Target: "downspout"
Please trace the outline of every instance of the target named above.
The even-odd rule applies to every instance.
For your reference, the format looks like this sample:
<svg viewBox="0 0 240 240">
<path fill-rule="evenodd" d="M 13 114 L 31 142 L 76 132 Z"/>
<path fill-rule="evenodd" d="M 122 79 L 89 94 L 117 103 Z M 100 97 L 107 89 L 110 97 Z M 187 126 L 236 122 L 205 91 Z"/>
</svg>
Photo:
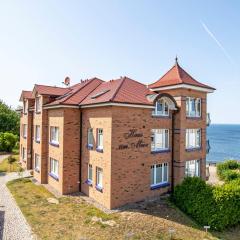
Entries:
<svg viewBox="0 0 240 240">
<path fill-rule="evenodd" d="M 82 115 L 83 113 L 80 109 L 80 137 L 79 146 L 80 150 L 79 161 L 79 192 L 81 192 L 81 176 L 82 160 L 82 129 L 83 131 L 82 122 Z"/>
<path fill-rule="evenodd" d="M 33 155 L 33 113 L 31 113 L 31 129 L 30 142 L 31 156 L 30 169 L 33 169 L 34 153 Z"/>
<path fill-rule="evenodd" d="M 175 110 L 173 110 L 172 115 L 172 140 L 171 138 L 172 144 L 172 154 L 171 152 L 172 157 L 171 162 L 172 160 L 171 168 L 172 166 L 171 170 L 172 172 L 171 179 L 171 191 L 173 194 L 174 190 L 174 132 L 175 116 Z"/>
</svg>

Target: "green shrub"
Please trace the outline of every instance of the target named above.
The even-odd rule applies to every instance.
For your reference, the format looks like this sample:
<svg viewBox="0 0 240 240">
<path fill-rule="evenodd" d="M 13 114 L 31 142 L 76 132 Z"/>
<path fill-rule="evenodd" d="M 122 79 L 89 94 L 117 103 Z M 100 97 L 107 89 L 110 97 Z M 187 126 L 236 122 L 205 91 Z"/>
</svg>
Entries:
<svg viewBox="0 0 240 240">
<path fill-rule="evenodd" d="M 18 138 L 17 136 L 12 133 L 4 132 L 6 133 L 0 133 L 0 151 L 2 151 L 11 152 L 15 145 L 16 145 Z"/>
<path fill-rule="evenodd" d="M 217 173 L 220 180 L 227 181 L 231 181 L 235 179 L 240 178 L 240 173 L 239 173 L 235 170 L 240 169 L 240 163 L 239 163 L 235 160 L 228 160 L 222 163 L 217 164 Z"/>
<path fill-rule="evenodd" d="M 214 187 L 207 184 L 199 178 L 193 176 L 193 178 L 185 178 L 181 185 L 176 186 L 173 194 L 172 198 L 174 202 L 179 208 L 192 217 L 201 225 L 208 225 L 212 228 L 218 230 L 222 230 L 227 227 L 232 226 L 240 222 L 240 179 L 234 180 L 221 186 Z"/>
</svg>

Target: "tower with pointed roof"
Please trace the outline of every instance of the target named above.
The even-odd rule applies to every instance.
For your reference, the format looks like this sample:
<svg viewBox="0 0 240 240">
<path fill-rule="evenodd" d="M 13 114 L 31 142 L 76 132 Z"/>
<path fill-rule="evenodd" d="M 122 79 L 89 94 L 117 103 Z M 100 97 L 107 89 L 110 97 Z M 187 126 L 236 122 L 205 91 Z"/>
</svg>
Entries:
<svg viewBox="0 0 240 240">
<path fill-rule="evenodd" d="M 163 92 L 172 95 L 177 103 L 179 110 L 175 115 L 172 132 L 173 132 L 173 143 L 176 150 L 173 153 L 173 168 L 174 184 L 179 184 L 186 174 L 186 165 L 191 161 L 195 160 L 199 161 L 200 169 L 198 170 L 204 180 L 205 179 L 206 169 L 206 155 L 208 151 L 206 147 L 210 146 L 207 143 L 206 129 L 208 124 L 207 101 L 207 94 L 214 92 L 215 88 L 197 81 L 179 65 L 178 57 L 175 58 L 175 63 L 171 69 L 159 79 L 153 83 L 149 85 L 150 90 L 159 93 Z M 200 136 L 195 140 L 200 142 L 199 147 L 191 147 L 187 146 L 192 139 L 195 131 L 200 131 Z M 196 115 L 193 113 L 198 107 L 200 113 Z"/>
</svg>

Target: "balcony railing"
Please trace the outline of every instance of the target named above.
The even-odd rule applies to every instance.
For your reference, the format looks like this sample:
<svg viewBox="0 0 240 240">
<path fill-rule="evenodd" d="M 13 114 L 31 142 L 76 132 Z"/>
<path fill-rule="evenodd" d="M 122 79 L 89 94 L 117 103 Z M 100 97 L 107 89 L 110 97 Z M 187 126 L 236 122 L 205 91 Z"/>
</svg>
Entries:
<svg viewBox="0 0 240 240">
<path fill-rule="evenodd" d="M 208 140 L 206 140 L 206 153 L 209 154 L 211 148 L 210 143 L 210 141 Z"/>
<path fill-rule="evenodd" d="M 206 122 L 207 126 L 210 126 L 211 122 L 210 113 L 207 113 L 206 118 Z"/>
</svg>

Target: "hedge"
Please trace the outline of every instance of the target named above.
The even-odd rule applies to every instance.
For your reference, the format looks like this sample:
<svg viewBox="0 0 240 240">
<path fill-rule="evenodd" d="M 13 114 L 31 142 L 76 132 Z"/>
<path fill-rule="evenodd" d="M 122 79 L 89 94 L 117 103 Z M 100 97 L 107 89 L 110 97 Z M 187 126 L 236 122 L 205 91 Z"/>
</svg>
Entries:
<svg viewBox="0 0 240 240">
<path fill-rule="evenodd" d="M 207 184 L 201 179 L 197 177 L 189 178 L 185 178 L 181 185 L 176 186 L 173 194 L 172 199 L 177 206 L 187 214 L 194 218 L 199 224 L 204 225 L 209 225 L 213 229 L 218 230 L 222 230 L 226 228 L 234 225 L 240 223 L 240 180 L 235 180 L 221 186 L 214 187 Z"/>
<path fill-rule="evenodd" d="M 240 178 L 240 163 L 239 163 L 235 160 L 228 160 L 222 163 L 217 164 L 217 171 L 218 177 L 222 180 L 226 182 L 232 181 L 232 180 Z"/>
</svg>

